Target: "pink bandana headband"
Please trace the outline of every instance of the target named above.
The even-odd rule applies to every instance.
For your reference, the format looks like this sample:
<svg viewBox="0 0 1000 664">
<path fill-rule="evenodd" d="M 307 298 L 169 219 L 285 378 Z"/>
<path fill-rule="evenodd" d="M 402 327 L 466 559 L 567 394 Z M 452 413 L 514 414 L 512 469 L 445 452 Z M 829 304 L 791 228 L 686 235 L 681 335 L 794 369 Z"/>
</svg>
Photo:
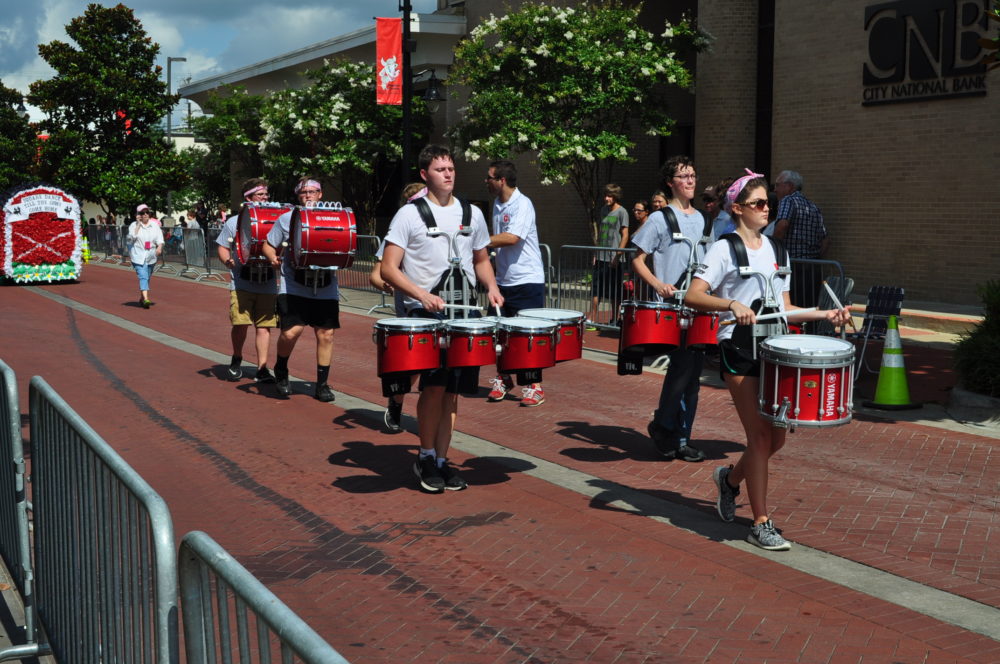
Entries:
<svg viewBox="0 0 1000 664">
<path fill-rule="evenodd" d="M 748 182 L 753 179 L 765 177 L 763 174 L 755 173 L 749 169 L 745 168 L 746 175 L 739 178 L 727 189 L 725 196 L 725 210 L 729 213 L 733 204 Z"/>
<path fill-rule="evenodd" d="M 416 193 L 408 198 L 406 202 L 411 202 L 417 199 L 425 197 L 428 193 L 428 188 L 424 187 Z"/>
<path fill-rule="evenodd" d="M 296 185 L 294 192 L 297 194 L 304 188 L 308 187 L 312 187 L 316 189 L 321 191 L 322 189 L 321 185 L 316 181 L 311 179 L 303 181 Z"/>
<path fill-rule="evenodd" d="M 248 199 L 252 196 L 257 193 L 262 192 L 266 193 L 268 189 L 266 185 L 259 185 L 243 193 L 244 198 Z"/>
</svg>

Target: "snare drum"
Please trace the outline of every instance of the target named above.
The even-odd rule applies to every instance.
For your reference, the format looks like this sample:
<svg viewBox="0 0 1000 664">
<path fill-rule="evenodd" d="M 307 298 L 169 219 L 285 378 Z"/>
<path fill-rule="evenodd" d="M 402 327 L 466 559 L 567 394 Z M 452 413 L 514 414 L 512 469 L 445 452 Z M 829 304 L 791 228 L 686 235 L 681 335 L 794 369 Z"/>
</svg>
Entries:
<svg viewBox="0 0 1000 664">
<path fill-rule="evenodd" d="M 628 301 L 621 304 L 621 328 L 619 351 L 648 355 L 659 355 L 677 349 L 681 343 L 681 322 L 682 309 L 678 304 L 662 302 Z"/>
<path fill-rule="evenodd" d="M 309 207 L 296 207 L 292 213 L 290 225 L 290 239 L 292 251 L 293 266 L 297 268 L 315 267 L 326 268 L 332 267 L 346 268 L 352 265 L 357 248 L 357 234 L 354 214 L 350 208 L 342 208 L 339 203 Z"/>
<path fill-rule="evenodd" d="M 496 364 L 497 359 L 495 334 L 497 329 L 495 319 L 489 320 L 481 319 L 456 319 L 444 321 L 443 334 L 446 340 L 446 364 L 447 368 L 478 367 Z"/>
<path fill-rule="evenodd" d="M 708 313 L 685 309 L 684 312 L 688 320 L 686 334 L 685 347 L 694 350 L 708 350 L 717 347 L 717 335 L 719 327 L 719 315 L 715 313 Z"/>
<path fill-rule="evenodd" d="M 236 243 L 236 252 L 241 264 L 253 266 L 270 264 L 262 252 L 267 236 L 277 219 L 293 207 L 289 205 L 274 203 L 267 203 L 245 202 L 240 211 L 237 222 Z"/>
<path fill-rule="evenodd" d="M 377 373 L 380 377 L 387 373 L 406 372 L 417 372 L 439 368 L 441 361 L 438 334 L 441 324 L 438 320 L 415 318 L 387 318 L 376 321 L 373 327 L 373 340 L 377 347 Z"/>
<path fill-rule="evenodd" d="M 541 308 L 519 310 L 518 316 L 548 320 L 557 322 L 556 351 L 556 362 L 582 358 L 584 325 L 585 315 L 581 312 L 572 310 Z"/>
<path fill-rule="evenodd" d="M 501 350 L 496 361 L 499 373 L 508 373 L 525 370 L 542 369 L 554 366 L 556 361 L 556 332 L 559 324 L 552 321 L 523 317 L 505 317 L 497 319 L 497 339 Z"/>
<path fill-rule="evenodd" d="M 851 420 L 853 403 L 853 366 L 855 349 L 852 344 L 842 339 L 812 335 L 780 335 L 765 339 L 760 346 L 761 375 L 759 381 L 759 406 L 761 415 L 779 426 L 804 426 L 819 427 L 845 424 Z"/>
</svg>

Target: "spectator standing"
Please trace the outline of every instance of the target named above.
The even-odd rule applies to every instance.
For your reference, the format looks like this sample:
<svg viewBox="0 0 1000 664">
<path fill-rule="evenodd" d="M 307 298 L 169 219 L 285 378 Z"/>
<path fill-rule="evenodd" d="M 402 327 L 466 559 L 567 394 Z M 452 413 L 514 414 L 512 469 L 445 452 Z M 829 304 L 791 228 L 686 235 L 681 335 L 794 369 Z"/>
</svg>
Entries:
<svg viewBox="0 0 1000 664">
<path fill-rule="evenodd" d="M 592 286 L 592 304 L 588 324 L 588 330 L 594 330 L 600 301 L 602 297 L 611 301 L 610 323 L 614 325 L 617 321 L 623 281 L 622 252 L 617 250 L 624 249 L 629 243 L 629 215 L 620 202 L 622 198 L 622 188 L 616 184 L 607 184 L 604 189 L 604 206 L 600 209 L 597 233 L 597 246 L 607 248 L 614 251 L 598 251 L 594 259 Z"/>
<path fill-rule="evenodd" d="M 657 190 L 650 196 L 650 204 L 653 212 L 663 209 L 668 203 L 667 195 L 661 190 Z"/>
<path fill-rule="evenodd" d="M 794 259 L 820 259 L 825 255 L 828 245 L 828 238 L 823 216 L 819 208 L 802 194 L 803 180 L 799 172 L 784 170 L 776 177 L 774 190 L 779 202 L 773 237 L 783 240 L 792 261 L 792 280 L 794 290 L 790 298 L 801 307 L 817 306 L 822 277 L 821 271 L 808 264 L 796 264 Z"/>
</svg>

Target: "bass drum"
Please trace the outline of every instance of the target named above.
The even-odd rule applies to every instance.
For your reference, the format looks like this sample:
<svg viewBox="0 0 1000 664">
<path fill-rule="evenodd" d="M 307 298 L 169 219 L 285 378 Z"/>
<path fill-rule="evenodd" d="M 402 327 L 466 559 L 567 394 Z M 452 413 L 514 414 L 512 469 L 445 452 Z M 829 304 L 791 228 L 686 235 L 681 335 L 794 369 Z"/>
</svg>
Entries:
<svg viewBox="0 0 1000 664">
<path fill-rule="evenodd" d="M 263 246 L 266 241 L 267 236 L 274 224 L 281 215 L 291 210 L 293 206 L 275 203 L 261 203 L 245 202 L 242 207 L 237 220 L 236 245 L 236 253 L 241 264 L 250 266 L 267 265 L 268 262 L 263 253 Z"/>
<path fill-rule="evenodd" d="M 293 266 L 297 268 L 346 268 L 352 265 L 357 249 L 357 235 L 355 218 L 352 210 L 336 204 L 332 206 L 297 207 L 293 210 L 290 225 L 290 238 Z"/>
</svg>

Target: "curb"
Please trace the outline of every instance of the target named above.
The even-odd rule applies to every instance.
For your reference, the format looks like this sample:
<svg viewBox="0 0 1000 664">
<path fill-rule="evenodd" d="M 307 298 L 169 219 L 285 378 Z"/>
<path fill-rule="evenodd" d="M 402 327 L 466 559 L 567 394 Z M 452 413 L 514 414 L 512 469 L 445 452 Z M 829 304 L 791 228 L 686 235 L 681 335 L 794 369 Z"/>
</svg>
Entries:
<svg viewBox="0 0 1000 664">
<path fill-rule="evenodd" d="M 947 408 L 949 414 L 959 420 L 990 426 L 1000 426 L 1000 399 L 968 391 L 956 386 L 951 390 Z"/>
</svg>

